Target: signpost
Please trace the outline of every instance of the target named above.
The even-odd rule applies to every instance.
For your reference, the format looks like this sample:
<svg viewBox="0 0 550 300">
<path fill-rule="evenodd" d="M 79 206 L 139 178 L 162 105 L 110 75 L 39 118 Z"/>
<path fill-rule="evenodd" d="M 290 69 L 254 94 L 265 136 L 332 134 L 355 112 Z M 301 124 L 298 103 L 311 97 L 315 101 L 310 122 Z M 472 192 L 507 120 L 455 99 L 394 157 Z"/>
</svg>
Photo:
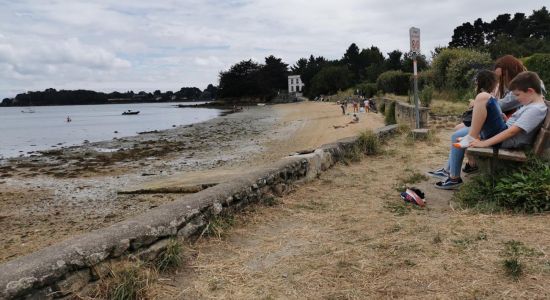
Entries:
<svg viewBox="0 0 550 300">
<path fill-rule="evenodd" d="M 415 121 L 416 129 L 420 128 L 419 102 L 418 91 L 418 85 L 417 62 L 417 57 L 420 53 L 420 28 L 411 27 L 409 30 L 410 40 L 410 51 L 412 55 L 413 61 L 414 92 L 415 110 Z"/>
</svg>

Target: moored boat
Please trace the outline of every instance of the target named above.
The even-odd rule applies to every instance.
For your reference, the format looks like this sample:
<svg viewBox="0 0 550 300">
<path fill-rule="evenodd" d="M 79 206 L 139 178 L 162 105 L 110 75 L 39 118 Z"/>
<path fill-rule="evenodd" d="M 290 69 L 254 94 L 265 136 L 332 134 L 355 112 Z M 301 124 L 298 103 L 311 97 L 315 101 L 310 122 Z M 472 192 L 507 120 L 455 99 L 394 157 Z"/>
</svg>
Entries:
<svg viewBox="0 0 550 300">
<path fill-rule="evenodd" d="M 135 115 L 139 114 L 140 111 L 135 111 L 129 110 L 124 112 L 123 111 L 122 115 Z"/>
</svg>

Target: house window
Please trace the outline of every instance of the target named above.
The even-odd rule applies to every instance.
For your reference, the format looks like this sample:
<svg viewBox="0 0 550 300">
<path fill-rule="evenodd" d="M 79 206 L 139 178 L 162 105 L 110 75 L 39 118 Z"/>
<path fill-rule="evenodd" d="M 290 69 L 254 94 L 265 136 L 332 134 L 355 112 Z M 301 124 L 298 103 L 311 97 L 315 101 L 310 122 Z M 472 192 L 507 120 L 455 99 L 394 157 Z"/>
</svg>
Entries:
<svg viewBox="0 0 550 300">
<path fill-rule="evenodd" d="M 290 81 L 291 84 L 294 84 L 294 79 L 291 78 Z"/>
<path fill-rule="evenodd" d="M 291 92 L 294 92 L 294 86 L 291 86 Z"/>
</svg>

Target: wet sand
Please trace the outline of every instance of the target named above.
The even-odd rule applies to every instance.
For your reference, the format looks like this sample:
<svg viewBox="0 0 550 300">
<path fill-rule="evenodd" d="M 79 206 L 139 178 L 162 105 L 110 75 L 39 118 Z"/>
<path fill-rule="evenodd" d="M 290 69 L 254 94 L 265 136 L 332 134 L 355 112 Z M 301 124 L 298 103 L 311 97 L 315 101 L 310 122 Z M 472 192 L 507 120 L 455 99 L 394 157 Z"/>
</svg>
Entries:
<svg viewBox="0 0 550 300">
<path fill-rule="evenodd" d="M 361 121 L 357 124 L 348 124 L 352 117 L 342 115 L 338 106 L 331 103 L 299 103 L 247 108 L 241 112 L 224 116 L 202 123 L 161 131 L 45 152 L 42 156 L 0 160 L 0 262 L 31 252 L 71 236 L 107 226 L 165 203 L 183 197 L 182 193 L 137 194 L 121 194 L 117 191 L 163 185 L 167 187 L 181 186 L 187 182 L 200 182 L 208 178 L 239 173 L 277 160 L 295 151 L 311 148 L 345 137 L 354 135 L 367 128 L 375 128 L 383 125 L 382 116 L 371 113 L 366 116 L 360 113 Z"/>
</svg>

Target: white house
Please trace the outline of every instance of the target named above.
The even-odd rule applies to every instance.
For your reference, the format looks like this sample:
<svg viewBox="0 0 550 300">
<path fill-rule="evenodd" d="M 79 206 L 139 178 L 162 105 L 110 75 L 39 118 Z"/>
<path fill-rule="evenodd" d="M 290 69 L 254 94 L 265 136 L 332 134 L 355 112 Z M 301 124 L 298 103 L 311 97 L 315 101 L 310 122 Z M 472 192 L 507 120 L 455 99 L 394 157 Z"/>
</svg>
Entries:
<svg viewBox="0 0 550 300">
<path fill-rule="evenodd" d="M 304 85 L 302 81 L 301 80 L 300 75 L 292 75 L 288 76 L 288 90 L 289 94 L 296 94 L 296 96 L 302 96 L 302 93 Z"/>
</svg>

